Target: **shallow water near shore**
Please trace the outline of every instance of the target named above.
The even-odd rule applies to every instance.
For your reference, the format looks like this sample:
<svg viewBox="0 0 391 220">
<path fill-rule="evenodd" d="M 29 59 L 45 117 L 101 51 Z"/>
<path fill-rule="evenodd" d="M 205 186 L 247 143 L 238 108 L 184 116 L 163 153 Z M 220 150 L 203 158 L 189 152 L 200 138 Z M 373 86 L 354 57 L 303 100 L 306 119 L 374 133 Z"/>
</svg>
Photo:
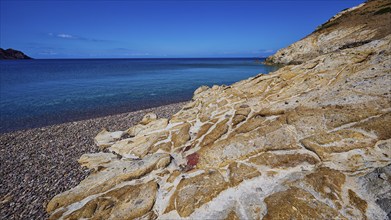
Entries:
<svg viewBox="0 0 391 220">
<path fill-rule="evenodd" d="M 93 59 L 71 60 L 40 60 L 0 61 L 0 132 L 4 132 L 48 125 L 120 113 L 184 101 L 191 99 L 194 90 L 202 85 L 224 84 L 228 85 L 259 73 L 268 73 L 277 69 L 277 67 L 263 65 L 254 58 L 234 58 L 216 59 Z"/>
</svg>

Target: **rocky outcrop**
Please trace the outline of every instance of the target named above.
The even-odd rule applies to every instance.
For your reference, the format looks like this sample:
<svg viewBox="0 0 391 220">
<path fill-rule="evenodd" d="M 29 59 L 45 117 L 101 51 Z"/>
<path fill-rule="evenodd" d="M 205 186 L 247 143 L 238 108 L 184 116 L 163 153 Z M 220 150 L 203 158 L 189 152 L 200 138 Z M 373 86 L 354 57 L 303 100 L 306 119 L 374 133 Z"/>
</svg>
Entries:
<svg viewBox="0 0 391 220">
<path fill-rule="evenodd" d="M 391 33 L 391 4 L 389 0 L 377 0 L 373 1 L 369 1 L 350 9 L 345 9 L 325 23 L 317 28 L 312 34 L 286 48 L 279 50 L 273 55 L 267 58 L 266 63 L 271 64 L 299 64 L 316 57 L 320 55 L 331 53 L 336 51 L 363 45 L 375 40 L 381 39 Z"/>
<path fill-rule="evenodd" d="M 3 59 L 12 59 L 10 60 L 19 59 L 32 59 L 32 58 L 24 54 L 23 52 L 15 50 L 10 48 L 10 49 L 5 50 L 1 48 L 0 49 L 0 60 Z"/>
<path fill-rule="evenodd" d="M 391 173 L 391 35 L 360 45 L 330 52 L 296 65 L 285 66 L 273 73 L 266 75 L 261 74 L 228 86 L 201 87 L 195 91 L 192 101 L 170 119 L 159 119 L 150 113 L 137 125 L 125 131 L 115 132 L 103 131 L 95 138 L 96 142 L 106 152 L 84 155 L 78 162 L 90 169 L 93 173 L 76 187 L 56 196 L 48 203 L 47 210 L 53 219 L 242 219 L 385 219 L 390 216 Z M 367 29 L 361 29 L 364 35 Z"/>
</svg>

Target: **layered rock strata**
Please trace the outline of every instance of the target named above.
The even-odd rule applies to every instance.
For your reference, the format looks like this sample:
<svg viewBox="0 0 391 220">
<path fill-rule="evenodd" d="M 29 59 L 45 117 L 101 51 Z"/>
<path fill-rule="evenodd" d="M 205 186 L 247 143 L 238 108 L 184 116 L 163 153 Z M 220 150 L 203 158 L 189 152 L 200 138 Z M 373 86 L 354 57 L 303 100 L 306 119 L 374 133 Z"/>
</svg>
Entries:
<svg viewBox="0 0 391 220">
<path fill-rule="evenodd" d="M 305 62 L 318 56 L 343 49 L 356 47 L 384 37 L 391 34 L 391 2 L 388 0 L 372 0 L 352 8 L 343 10 L 328 21 L 317 28 L 314 32 L 303 39 L 285 48 L 280 50 L 275 54 L 267 59 L 265 63 L 294 64 L 299 64 Z"/>
<path fill-rule="evenodd" d="M 195 91 L 192 101 L 170 119 L 159 119 L 153 114 L 147 115 L 139 124 L 124 131 L 115 132 L 103 131 L 95 138 L 97 145 L 105 152 L 83 155 L 79 161 L 81 165 L 90 169 L 94 172 L 76 187 L 54 197 L 46 207 L 52 219 L 270 219 L 384 219 L 391 218 L 391 34 L 355 47 L 335 50 L 308 60 L 299 65 L 286 66 L 273 73 L 266 75 L 261 74 L 228 86 L 201 87 Z M 379 4 L 384 1 L 373 1 L 349 12 L 354 12 L 375 3 Z M 361 34 L 370 36 L 365 28 L 360 28 Z"/>
</svg>

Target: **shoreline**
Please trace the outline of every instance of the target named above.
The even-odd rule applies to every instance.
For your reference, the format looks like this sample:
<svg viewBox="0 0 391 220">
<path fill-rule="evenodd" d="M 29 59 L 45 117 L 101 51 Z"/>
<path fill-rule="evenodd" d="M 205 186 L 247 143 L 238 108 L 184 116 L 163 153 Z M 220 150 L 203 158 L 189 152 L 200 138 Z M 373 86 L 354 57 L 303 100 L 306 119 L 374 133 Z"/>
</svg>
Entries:
<svg viewBox="0 0 391 220">
<path fill-rule="evenodd" d="M 2 161 L 0 175 L 0 216 L 9 219 L 22 219 L 26 218 L 35 219 L 47 219 L 48 216 L 45 210 L 47 202 L 54 196 L 75 186 L 90 173 L 86 170 L 81 168 L 77 161 L 82 154 L 88 153 L 99 152 L 98 148 L 94 143 L 93 139 L 99 131 L 105 128 L 110 131 L 125 130 L 139 122 L 146 113 L 153 112 L 157 114 L 159 118 L 168 118 L 180 110 L 187 102 L 181 102 L 172 104 L 130 112 L 83 120 L 63 123 L 36 128 L 0 133 L 0 161 Z"/>
<path fill-rule="evenodd" d="M 92 112 L 88 114 L 84 113 L 78 115 L 69 117 L 65 116 L 59 119 L 58 117 L 48 116 L 45 117 L 46 121 L 44 122 L 39 118 L 34 118 L 34 117 L 23 119 L 25 120 L 14 121 L 15 125 L 8 127 L 1 127 L 5 125 L 7 126 L 8 121 L 1 121 L 4 123 L 0 125 L 0 135 L 20 131 L 25 131 L 33 129 L 45 128 L 47 127 L 69 123 L 86 121 L 94 119 L 97 120 L 112 116 L 117 116 L 134 112 L 144 111 L 150 109 L 152 110 L 163 106 L 167 106 L 179 103 L 184 103 L 188 102 L 191 98 L 183 102 L 183 100 L 165 103 L 157 103 L 142 105 L 136 108 L 131 109 L 127 108 L 123 108 L 119 110 L 103 111 L 98 111 Z"/>
</svg>

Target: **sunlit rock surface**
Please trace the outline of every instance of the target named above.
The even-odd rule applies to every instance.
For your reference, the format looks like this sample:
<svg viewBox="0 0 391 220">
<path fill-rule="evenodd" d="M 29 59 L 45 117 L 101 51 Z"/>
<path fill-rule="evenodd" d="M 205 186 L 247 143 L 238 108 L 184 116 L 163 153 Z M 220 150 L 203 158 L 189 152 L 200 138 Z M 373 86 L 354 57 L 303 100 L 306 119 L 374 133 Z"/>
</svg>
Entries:
<svg viewBox="0 0 391 220">
<path fill-rule="evenodd" d="M 317 28 L 314 32 L 303 39 L 293 44 L 286 48 L 280 50 L 275 54 L 267 59 L 265 63 L 296 64 L 303 63 L 320 55 L 338 51 L 338 50 L 357 47 L 382 38 L 390 34 L 391 34 L 391 30 L 390 26 L 391 22 L 391 5 L 389 0 L 371 0 L 352 8 L 343 10 L 328 21 Z"/>
<path fill-rule="evenodd" d="M 286 66 L 271 74 L 257 76 L 226 86 L 201 87 L 195 91 L 193 100 L 170 119 L 158 119 L 151 113 L 137 125 L 123 132 L 102 131 L 95 139 L 99 146 L 106 149 L 105 153 L 83 155 L 79 160 L 80 164 L 92 170 L 92 174 L 76 187 L 53 198 L 46 208 L 53 219 L 261 219 L 386 219 L 391 216 L 391 36 L 387 34 L 362 45 L 334 50 L 304 61 L 299 65 Z M 357 28 L 352 24 L 356 34 L 371 39 L 373 29 Z M 366 4 L 383 4 L 385 1 L 372 1 Z M 330 35 L 334 42 L 338 42 L 338 35 Z M 349 12 L 371 7 L 364 5 Z M 384 31 L 385 27 L 379 26 L 379 31 Z"/>
</svg>

